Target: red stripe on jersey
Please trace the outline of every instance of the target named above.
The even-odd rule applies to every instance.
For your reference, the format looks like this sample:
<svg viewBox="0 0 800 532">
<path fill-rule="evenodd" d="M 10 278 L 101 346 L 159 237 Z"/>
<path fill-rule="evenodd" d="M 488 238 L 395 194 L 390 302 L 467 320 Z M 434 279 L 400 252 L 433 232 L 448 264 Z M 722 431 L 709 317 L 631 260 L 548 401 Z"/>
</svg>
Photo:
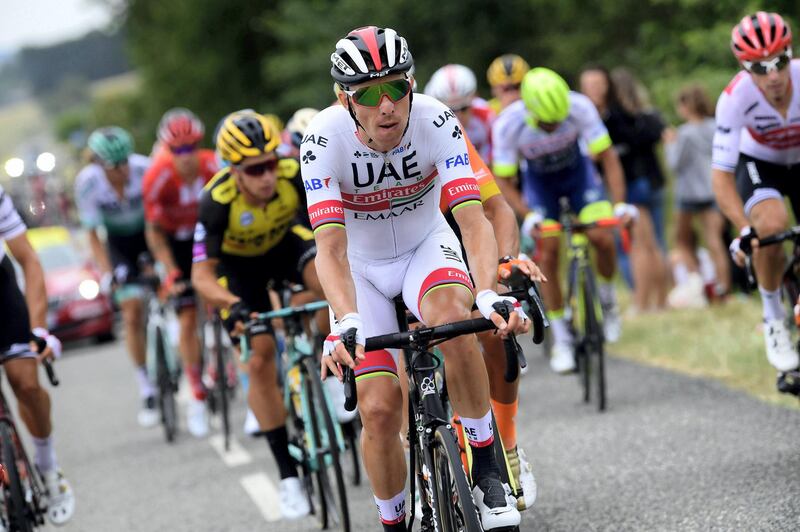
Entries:
<svg viewBox="0 0 800 532">
<path fill-rule="evenodd" d="M 789 125 L 791 126 L 777 128 L 761 133 L 750 127 L 746 128 L 755 141 L 771 148 L 778 149 L 786 149 L 800 146 L 800 125 Z"/>
<path fill-rule="evenodd" d="M 443 187 L 442 194 L 448 207 L 451 209 L 455 206 L 466 201 L 475 200 L 480 201 L 480 190 L 475 177 L 468 177 L 451 181 Z"/>
<path fill-rule="evenodd" d="M 313 230 L 321 226 L 330 223 L 344 224 L 344 210 L 341 201 L 335 200 L 326 200 L 308 206 L 309 219 Z"/>
<path fill-rule="evenodd" d="M 437 174 L 435 170 L 432 174 L 417 182 L 411 185 L 400 187 L 394 187 L 370 193 L 352 194 L 341 192 L 343 206 L 348 209 L 361 212 L 368 211 L 374 211 L 390 209 L 394 200 L 411 197 L 422 192 L 427 188 L 431 186 Z"/>
<path fill-rule="evenodd" d="M 730 94 L 732 93 L 736 85 L 744 78 L 749 74 L 743 70 L 738 73 L 729 83 L 724 90 L 725 93 Z"/>
</svg>

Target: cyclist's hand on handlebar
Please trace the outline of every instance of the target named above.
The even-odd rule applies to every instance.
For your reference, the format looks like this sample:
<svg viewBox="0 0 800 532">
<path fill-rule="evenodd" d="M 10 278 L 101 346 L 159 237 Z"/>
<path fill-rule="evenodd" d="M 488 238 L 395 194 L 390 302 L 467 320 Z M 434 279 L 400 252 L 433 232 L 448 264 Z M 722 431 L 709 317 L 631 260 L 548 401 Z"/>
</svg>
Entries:
<svg viewBox="0 0 800 532">
<path fill-rule="evenodd" d="M 326 339 L 323 348 L 323 352 L 321 378 L 326 378 L 329 373 L 333 374 L 338 380 L 342 381 L 343 377 L 340 365 L 355 369 L 361 361 L 365 359 L 365 338 L 363 333 L 364 327 L 359 314 L 355 313 L 349 313 L 335 323 L 330 335 Z M 346 331 L 352 328 L 356 330 L 356 343 L 355 358 L 353 358 L 341 340 L 340 335 L 341 331 Z"/>
<path fill-rule="evenodd" d="M 186 289 L 186 283 L 179 280 L 183 275 L 180 269 L 174 269 L 166 275 L 163 281 L 162 286 L 166 294 L 172 296 L 178 296 Z"/>
<path fill-rule="evenodd" d="M 519 231 L 524 235 L 527 235 L 535 240 L 539 238 L 541 231 L 541 225 L 544 221 L 544 217 L 539 211 L 531 211 L 526 215 Z"/>
<path fill-rule="evenodd" d="M 478 293 L 476 297 L 476 304 L 483 317 L 492 321 L 495 325 L 500 333 L 501 337 L 505 338 L 510 334 L 525 334 L 530 328 L 530 321 L 518 301 L 512 297 L 502 296 L 491 290 L 486 289 Z M 493 305 L 507 301 L 513 305 L 514 310 L 511 314 L 507 323 L 495 309 Z"/>
<path fill-rule="evenodd" d="M 31 342 L 31 348 L 37 352 L 37 360 L 40 361 L 47 359 L 52 360 L 60 358 L 62 351 L 62 345 L 60 340 L 55 336 L 49 333 L 46 329 L 39 327 L 32 329 L 32 334 L 40 340 Z M 43 344 L 43 349 L 40 349 L 40 344 Z"/>
<path fill-rule="evenodd" d="M 233 337 L 238 337 L 245 333 L 244 324 L 249 318 L 253 317 L 253 314 L 242 300 L 238 300 L 230 306 L 228 310 L 228 316 L 222 321 L 225 327 Z"/>
<path fill-rule="evenodd" d="M 758 236 L 755 230 L 750 226 L 744 226 L 740 232 L 740 236 L 736 238 L 730 243 L 729 248 L 730 253 L 735 263 L 740 267 L 744 267 L 747 255 L 751 254 L 753 250 L 758 249 L 759 245 Z"/>
<path fill-rule="evenodd" d="M 533 281 L 542 282 L 547 282 L 547 279 L 536 264 L 526 255 L 520 254 L 519 258 L 504 257 L 498 266 L 498 280 L 503 281 L 509 279 L 513 274 L 513 270 L 516 268 L 526 277 Z"/>
<path fill-rule="evenodd" d="M 614 217 L 620 220 L 621 224 L 626 226 L 638 219 L 639 213 L 638 208 L 630 203 L 620 202 L 615 204 L 613 208 Z"/>
</svg>

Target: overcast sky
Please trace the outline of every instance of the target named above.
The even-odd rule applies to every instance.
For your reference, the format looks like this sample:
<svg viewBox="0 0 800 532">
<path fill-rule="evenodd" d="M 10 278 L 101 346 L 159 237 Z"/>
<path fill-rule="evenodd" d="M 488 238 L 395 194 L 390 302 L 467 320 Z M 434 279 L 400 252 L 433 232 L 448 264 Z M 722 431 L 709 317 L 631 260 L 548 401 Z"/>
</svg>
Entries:
<svg viewBox="0 0 800 532">
<path fill-rule="evenodd" d="M 93 29 L 104 27 L 109 21 L 110 15 L 107 8 L 103 7 L 97 0 L 0 0 L 0 51 L 13 51 L 26 45 L 47 45 L 79 36 Z"/>
</svg>

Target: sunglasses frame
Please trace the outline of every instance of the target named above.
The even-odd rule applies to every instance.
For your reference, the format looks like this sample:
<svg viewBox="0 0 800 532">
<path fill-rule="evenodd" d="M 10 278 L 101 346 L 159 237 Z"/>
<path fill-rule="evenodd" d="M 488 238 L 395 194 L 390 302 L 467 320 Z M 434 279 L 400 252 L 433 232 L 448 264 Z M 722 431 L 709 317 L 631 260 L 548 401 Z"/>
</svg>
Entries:
<svg viewBox="0 0 800 532">
<path fill-rule="evenodd" d="M 392 103 L 397 103 L 410 94 L 413 89 L 413 82 L 407 75 L 403 78 L 384 82 L 374 85 L 372 85 L 355 90 L 342 89 L 345 94 L 356 104 L 362 107 L 375 108 L 379 107 L 384 97 L 388 97 Z M 357 92 L 363 89 L 368 89 L 386 84 L 402 81 L 408 84 L 408 87 L 403 95 L 395 101 L 385 92 L 382 93 L 378 102 L 374 105 L 367 105 L 359 102 L 355 96 Z"/>
<path fill-rule="evenodd" d="M 791 48 L 787 48 L 782 54 L 775 57 L 769 61 L 743 61 L 742 64 L 747 71 L 756 75 L 767 75 L 773 71 L 781 71 L 791 64 L 793 56 Z"/>
<path fill-rule="evenodd" d="M 261 162 L 249 165 L 235 165 L 238 171 L 249 177 L 256 178 L 262 177 L 269 172 L 274 172 L 277 168 L 279 163 L 279 159 L 278 157 Z M 250 173 L 248 170 L 252 168 L 260 167 L 264 166 L 260 172 L 254 173 Z"/>
<path fill-rule="evenodd" d="M 197 142 L 192 144 L 186 144 L 175 147 L 169 146 L 170 152 L 174 155 L 184 155 L 188 154 L 193 153 L 199 148 Z"/>
</svg>

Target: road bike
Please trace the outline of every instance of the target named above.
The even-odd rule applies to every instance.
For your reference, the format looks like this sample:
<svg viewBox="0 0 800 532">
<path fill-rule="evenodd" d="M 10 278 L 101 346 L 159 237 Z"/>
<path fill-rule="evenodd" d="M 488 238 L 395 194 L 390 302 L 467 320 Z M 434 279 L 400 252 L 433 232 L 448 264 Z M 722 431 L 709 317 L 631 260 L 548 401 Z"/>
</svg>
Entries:
<svg viewBox="0 0 800 532">
<path fill-rule="evenodd" d="M 282 319 L 285 330 L 285 347 L 280 368 L 284 385 L 284 403 L 288 413 L 287 428 L 289 432 L 289 452 L 300 466 L 312 513 L 317 517 L 320 529 L 338 528 L 346 532 L 350 530 L 350 518 L 343 472 L 340 460 L 345 451 L 345 440 L 330 397 L 320 378 L 319 362 L 316 353 L 322 352 L 309 339 L 304 327 L 303 318 L 329 306 L 326 301 L 318 301 L 299 306 L 288 307 L 260 314 L 245 324 L 245 332 L 241 342 L 243 363 L 250 359 L 249 331 L 255 326 L 273 319 Z"/>
</svg>

